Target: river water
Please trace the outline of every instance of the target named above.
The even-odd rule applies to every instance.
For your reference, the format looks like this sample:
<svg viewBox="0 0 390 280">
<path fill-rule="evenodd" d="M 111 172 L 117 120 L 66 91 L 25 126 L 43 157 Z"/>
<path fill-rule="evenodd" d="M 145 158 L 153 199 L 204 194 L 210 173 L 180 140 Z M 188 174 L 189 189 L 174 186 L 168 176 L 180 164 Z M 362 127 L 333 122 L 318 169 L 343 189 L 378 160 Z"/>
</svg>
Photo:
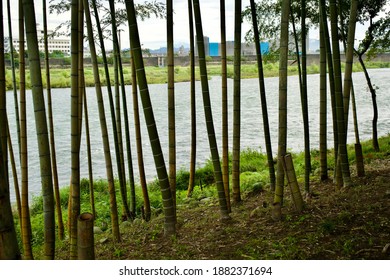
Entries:
<svg viewBox="0 0 390 280">
<path fill-rule="evenodd" d="M 241 81 L 241 103 L 242 109 L 241 148 L 259 149 L 265 153 L 265 146 L 261 110 L 258 79 L 246 79 Z M 69 185 L 70 175 L 70 89 L 53 89 L 52 93 L 57 160 L 60 186 Z M 190 156 L 190 138 L 191 128 L 189 83 L 176 83 L 175 88 L 176 110 L 176 121 L 177 167 L 188 169 Z M 297 76 L 290 76 L 288 80 L 288 149 L 295 151 L 300 151 L 304 149 L 302 116 L 300 104 L 299 83 Z M 87 88 L 93 165 L 94 179 L 106 177 L 103 150 L 96 98 L 95 88 Z M 369 71 L 373 82 L 377 88 L 377 97 L 379 113 L 378 129 L 379 135 L 387 135 L 390 131 L 390 112 L 389 108 L 390 100 L 390 69 L 374 69 Z M 27 97 L 29 182 L 30 194 L 34 196 L 40 193 L 39 159 L 37 149 L 34 115 L 31 91 L 27 91 Z M 354 73 L 353 77 L 356 95 L 360 134 L 361 140 L 371 139 L 372 102 L 363 73 Z M 166 162 L 168 158 L 168 139 L 167 84 L 151 84 L 149 88 L 158 130 Z M 311 149 L 318 149 L 319 143 L 319 75 L 308 75 L 308 94 Z M 278 77 L 265 79 L 273 152 L 275 157 L 277 151 L 278 131 Z M 196 82 L 197 96 L 197 166 L 202 166 L 210 157 L 202 101 L 200 82 Z M 221 77 L 213 77 L 209 82 L 211 101 L 219 151 L 221 156 Z M 141 115 L 145 168 L 148 180 L 152 180 L 156 174 L 142 110 Z M 7 107 L 15 158 L 19 159 L 16 137 L 16 128 L 13 91 L 8 91 L 7 96 Z M 134 171 L 136 180 L 138 172 L 133 124 L 131 88 L 126 86 L 128 95 L 127 99 L 131 129 L 132 150 Z M 228 83 L 229 101 L 229 112 L 230 148 L 232 143 L 232 104 L 233 81 L 229 79 Z M 81 176 L 87 178 L 88 174 L 85 141 L 83 134 L 81 152 Z M 332 147 L 333 137 L 330 101 L 328 97 L 328 147 Z M 111 124 L 107 94 L 105 94 L 105 107 L 108 127 L 111 133 Z M 352 121 L 350 121 L 348 136 L 349 143 L 354 143 L 354 135 Z M 11 171 L 10 178 L 11 200 L 15 200 Z M 110 140 L 112 155 L 114 157 L 113 136 Z"/>
</svg>

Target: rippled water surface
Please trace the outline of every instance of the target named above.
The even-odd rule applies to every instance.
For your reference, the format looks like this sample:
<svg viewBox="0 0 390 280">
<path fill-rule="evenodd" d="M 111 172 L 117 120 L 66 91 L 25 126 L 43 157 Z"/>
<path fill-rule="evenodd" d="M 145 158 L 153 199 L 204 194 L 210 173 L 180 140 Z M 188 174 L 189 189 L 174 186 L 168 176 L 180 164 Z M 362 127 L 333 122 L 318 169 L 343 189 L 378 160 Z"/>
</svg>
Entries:
<svg viewBox="0 0 390 280">
<path fill-rule="evenodd" d="M 70 89 L 53 89 L 52 92 L 57 158 L 60 186 L 70 185 Z M 242 149 L 249 148 L 265 150 L 258 79 L 242 80 L 242 116 L 241 145 Z M 190 106 L 189 83 L 176 83 L 175 88 L 176 105 L 177 155 L 177 168 L 188 168 L 190 155 Z M 300 151 L 304 149 L 302 116 L 300 105 L 299 85 L 297 76 L 291 76 L 288 80 L 288 148 L 294 151 Z M 105 178 L 105 165 L 95 90 L 94 88 L 87 88 L 94 178 Z M 377 96 L 379 114 L 378 127 L 379 135 L 389 134 L 390 128 L 390 69 L 369 70 L 373 83 L 378 87 Z M 37 151 L 34 116 L 31 91 L 28 91 L 27 97 L 29 176 L 30 193 L 34 195 L 39 194 L 40 190 L 39 161 Z M 354 73 L 354 83 L 357 101 L 360 135 L 362 140 L 371 138 L 372 102 L 363 73 Z M 166 161 L 168 160 L 168 138 L 167 85 L 149 85 L 150 93 L 160 138 Z M 309 75 L 308 80 L 308 94 L 311 143 L 311 149 L 318 149 L 319 137 L 319 75 Z M 202 104 L 200 82 L 197 83 L 197 165 L 201 167 L 210 156 Z M 275 156 L 278 138 L 278 78 L 266 78 L 267 99 L 273 149 Z M 209 82 L 214 121 L 219 148 L 221 146 L 221 78 L 213 77 Z M 145 168 L 148 179 L 152 179 L 156 176 L 153 159 L 143 116 L 142 110 L 141 115 Z M 14 109 L 13 91 L 7 93 L 7 106 L 12 138 L 14 143 L 15 158 L 19 159 L 16 138 L 16 127 Z M 138 173 L 133 124 L 131 88 L 127 87 L 127 99 L 130 116 L 133 163 L 136 178 Z M 88 177 L 85 135 L 83 135 L 81 153 L 81 177 Z M 228 83 L 230 116 L 229 121 L 230 137 L 232 133 L 232 101 L 233 81 L 229 79 Z M 332 148 L 333 138 L 329 97 L 328 100 L 328 146 Z M 350 121 L 348 139 L 351 144 L 354 140 L 354 135 L 352 121 Z M 111 132 L 111 122 L 108 107 L 108 97 L 105 101 L 107 122 Z M 114 157 L 113 139 L 111 136 L 110 141 L 112 154 Z M 11 196 L 14 201 L 13 184 L 11 180 Z"/>
</svg>

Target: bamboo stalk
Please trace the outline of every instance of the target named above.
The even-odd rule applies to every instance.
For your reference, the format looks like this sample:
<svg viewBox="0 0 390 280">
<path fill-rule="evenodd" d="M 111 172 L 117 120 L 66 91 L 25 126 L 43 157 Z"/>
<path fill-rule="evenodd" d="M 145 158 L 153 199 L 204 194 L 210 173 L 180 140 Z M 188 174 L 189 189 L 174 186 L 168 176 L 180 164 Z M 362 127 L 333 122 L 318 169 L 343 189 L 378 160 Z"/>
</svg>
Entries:
<svg viewBox="0 0 390 280">
<path fill-rule="evenodd" d="M 298 212 L 302 212 L 304 203 L 303 200 L 297 180 L 295 171 L 291 154 L 290 155 L 289 153 L 284 156 L 283 161 L 283 165 L 288 182 L 290 189 L 295 208 Z"/>
</svg>

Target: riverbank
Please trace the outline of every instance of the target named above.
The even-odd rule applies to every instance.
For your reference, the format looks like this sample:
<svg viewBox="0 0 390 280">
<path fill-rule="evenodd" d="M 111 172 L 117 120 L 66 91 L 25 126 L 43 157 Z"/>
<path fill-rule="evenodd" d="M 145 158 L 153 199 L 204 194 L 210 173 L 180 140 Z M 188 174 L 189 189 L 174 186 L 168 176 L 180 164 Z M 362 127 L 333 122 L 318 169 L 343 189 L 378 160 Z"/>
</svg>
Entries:
<svg viewBox="0 0 390 280">
<path fill-rule="evenodd" d="M 252 150 L 243 151 L 241 166 L 241 188 L 243 195 L 243 202 L 233 206 L 231 215 L 232 221 L 227 224 L 220 222 L 216 190 L 213 184 L 211 163 L 207 163 L 203 168 L 197 170 L 197 178 L 202 178 L 203 186 L 196 186 L 192 197 L 186 199 L 187 171 L 179 171 L 177 200 L 178 208 L 178 235 L 174 238 L 166 238 L 163 234 L 163 219 L 161 204 L 161 196 L 157 181 L 149 184 L 150 197 L 153 211 L 152 220 L 147 223 L 138 218 L 132 223 L 126 221 L 121 223 L 122 242 L 118 244 L 113 241 L 110 231 L 107 186 L 103 180 L 95 183 L 95 197 L 100 197 L 96 204 L 98 216 L 94 224 L 103 230 L 95 235 L 97 259 L 282 259 L 390 259 L 389 252 L 381 252 L 390 241 L 390 189 L 388 183 L 390 179 L 390 134 L 379 139 L 381 151 L 375 153 L 369 140 L 362 143 L 365 160 L 366 177 L 360 178 L 356 177 L 353 145 L 348 145 L 348 150 L 354 187 L 337 191 L 332 180 L 319 181 L 319 151 L 312 151 L 311 197 L 307 199 L 304 211 L 299 214 L 294 211 L 288 188 L 286 190 L 282 221 L 277 223 L 271 220 L 271 204 L 273 195 L 269 190 L 265 154 Z M 43 230 L 42 225 L 42 199 L 37 197 L 31 207 L 31 219 L 33 226 L 33 246 L 36 259 L 40 259 L 42 255 Z M 304 173 L 304 153 L 293 154 L 294 163 L 298 178 L 298 182 L 302 185 Z M 56 259 L 69 259 L 69 240 L 57 241 Z M 81 197 L 82 201 L 82 211 L 89 211 L 88 181 L 83 180 Z M 65 223 L 67 219 L 67 200 L 70 188 L 65 188 L 60 191 Z M 329 179 L 333 176 L 332 150 L 329 150 Z M 142 204 L 140 191 L 137 187 L 137 208 Z M 122 208 L 118 193 L 118 209 Z M 15 225 L 19 232 L 18 218 Z"/>
<path fill-rule="evenodd" d="M 70 68 L 66 69 L 56 69 L 54 68 L 50 70 L 51 78 L 51 88 L 69 88 L 71 85 L 70 72 Z M 167 67 L 159 67 L 149 66 L 145 68 L 148 81 L 149 84 L 163 84 L 167 83 Z M 244 79 L 254 78 L 258 77 L 257 64 L 243 64 L 241 67 L 241 78 Z M 190 80 L 190 67 L 178 66 L 175 69 L 175 82 L 186 82 Z M 277 62 L 273 63 L 264 63 L 264 73 L 265 77 L 277 77 L 279 73 L 278 64 Z M 86 66 L 85 71 L 85 84 L 87 87 L 91 87 L 95 86 L 95 83 L 91 66 Z M 372 62 L 367 62 L 367 68 L 371 69 L 382 68 L 390 68 L 390 62 L 381 62 L 376 61 Z M 221 66 L 213 64 L 208 66 L 208 72 L 209 76 L 221 76 Z M 124 67 L 124 76 L 125 84 L 127 85 L 131 84 L 131 70 L 128 65 Z M 6 84 L 7 90 L 12 90 L 12 74 L 11 70 L 7 69 L 6 74 Z M 315 74 L 319 73 L 319 65 L 315 64 L 310 64 L 307 69 L 307 74 Z M 296 63 L 288 67 L 288 71 L 289 75 L 298 75 L 298 69 Z M 102 86 L 103 85 L 107 85 L 103 67 L 99 71 Z M 233 78 L 233 65 L 228 65 L 227 71 L 228 78 Z M 29 75 L 29 71 L 27 68 L 26 75 L 26 88 L 31 88 Z M 114 85 L 114 71 L 113 67 L 109 67 L 110 72 L 111 84 Z M 356 72 L 362 72 L 361 64 L 355 63 L 353 69 Z M 43 86 L 46 87 L 46 78 L 45 71 L 42 71 Z M 201 80 L 198 66 L 196 69 L 196 79 Z M 19 73 L 17 69 L 16 74 L 16 78 L 17 86 L 19 83 Z M 341 64 L 344 70 L 345 65 Z"/>
</svg>

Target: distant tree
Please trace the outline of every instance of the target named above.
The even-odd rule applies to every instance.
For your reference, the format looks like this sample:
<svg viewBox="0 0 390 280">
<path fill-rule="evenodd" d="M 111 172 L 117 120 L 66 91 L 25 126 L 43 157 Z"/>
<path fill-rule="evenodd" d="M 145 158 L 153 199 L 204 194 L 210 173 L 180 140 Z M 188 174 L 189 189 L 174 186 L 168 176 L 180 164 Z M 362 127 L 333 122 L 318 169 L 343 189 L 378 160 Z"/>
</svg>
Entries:
<svg viewBox="0 0 390 280">
<path fill-rule="evenodd" d="M 65 57 L 65 55 L 62 51 L 58 50 L 53 50 L 49 55 L 49 57 L 54 58 L 61 58 Z"/>
<path fill-rule="evenodd" d="M 151 50 L 148 48 L 143 48 L 142 50 L 142 54 L 145 56 L 150 57 L 151 55 Z"/>
</svg>

